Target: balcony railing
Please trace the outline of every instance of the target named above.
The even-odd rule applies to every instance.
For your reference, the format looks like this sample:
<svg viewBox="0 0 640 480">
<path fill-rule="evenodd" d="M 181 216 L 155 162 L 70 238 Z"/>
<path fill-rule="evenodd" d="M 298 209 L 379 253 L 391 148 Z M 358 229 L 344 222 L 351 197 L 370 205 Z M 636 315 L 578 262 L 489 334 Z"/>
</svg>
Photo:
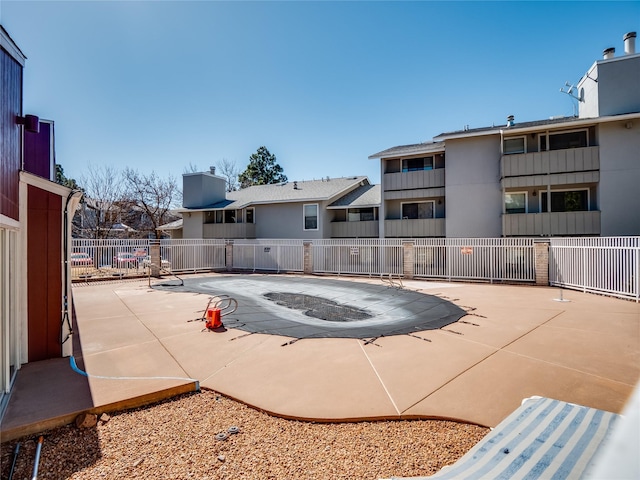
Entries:
<svg viewBox="0 0 640 480">
<path fill-rule="evenodd" d="M 421 189 L 443 187 L 445 186 L 445 168 L 417 171 L 407 172 L 387 173 L 383 175 L 383 191 L 398 190 Z"/>
<path fill-rule="evenodd" d="M 519 214 L 505 214 L 502 216 L 503 236 L 553 236 L 576 235 L 600 235 L 600 211 L 580 211 L 578 212 L 554 212 Z"/>
<path fill-rule="evenodd" d="M 521 154 L 502 155 L 502 177 L 513 177 L 562 173 L 593 171 L 598 171 L 600 167 L 599 160 L 599 147 L 589 147 L 538 152 Z"/>
<path fill-rule="evenodd" d="M 407 238 L 418 237 L 445 237 L 445 218 L 436 218 L 434 219 L 412 219 L 390 220 L 385 220 L 385 237 L 403 237 Z"/>
<path fill-rule="evenodd" d="M 379 221 L 357 221 L 353 222 L 331 222 L 331 238 L 363 238 L 378 237 L 379 233 Z"/>
<path fill-rule="evenodd" d="M 218 239 L 252 239 L 256 237 L 256 225 L 251 223 L 222 223 L 218 224 L 203 224 L 203 238 Z"/>
</svg>

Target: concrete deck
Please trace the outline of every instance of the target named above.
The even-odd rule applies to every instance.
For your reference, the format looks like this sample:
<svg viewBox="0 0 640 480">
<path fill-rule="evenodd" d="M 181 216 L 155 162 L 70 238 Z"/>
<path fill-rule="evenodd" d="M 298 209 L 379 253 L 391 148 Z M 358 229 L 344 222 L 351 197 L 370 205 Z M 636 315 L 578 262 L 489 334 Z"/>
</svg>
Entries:
<svg viewBox="0 0 640 480">
<path fill-rule="evenodd" d="M 2 423 L 2 441 L 70 422 L 80 411 L 113 411 L 147 403 L 200 386 L 209 388 L 270 413 L 289 418 L 323 421 L 407 418 L 445 418 L 494 427 L 518 407 L 523 398 L 539 395 L 620 414 L 640 377 L 640 305 L 633 302 L 567 290 L 562 293 L 566 302 L 559 302 L 560 289 L 544 287 L 405 281 L 404 288 L 445 298 L 469 312 L 462 320 L 440 329 L 379 338 L 369 344 L 361 339 L 328 338 L 304 339 L 291 343 L 289 337 L 246 332 L 230 328 L 221 332 L 202 331 L 204 323 L 193 320 L 201 317 L 209 295 L 150 289 L 144 280 L 73 286 L 77 324 L 73 355 L 85 377 L 72 369 L 68 358 L 24 365 L 19 374 Z M 353 282 L 381 283 L 379 279 L 353 278 Z M 241 321 L 241 313 L 230 315 Z"/>
</svg>

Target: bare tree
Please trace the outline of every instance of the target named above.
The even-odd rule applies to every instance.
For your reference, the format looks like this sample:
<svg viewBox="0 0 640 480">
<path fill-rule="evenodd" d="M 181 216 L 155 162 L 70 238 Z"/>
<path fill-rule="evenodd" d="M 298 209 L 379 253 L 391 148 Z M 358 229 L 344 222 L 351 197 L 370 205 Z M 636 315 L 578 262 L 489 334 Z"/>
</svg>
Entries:
<svg viewBox="0 0 640 480">
<path fill-rule="evenodd" d="M 166 179 L 161 178 L 153 171 L 149 174 L 142 174 L 130 168 L 126 168 L 123 174 L 126 196 L 133 207 L 134 214 L 139 214 L 138 229 L 143 232 L 155 234 L 156 238 L 160 238 L 161 234 L 158 227 L 174 219 L 171 213 L 171 209 L 177 206 L 180 200 L 180 192 L 176 179 L 170 176 Z"/>
<path fill-rule="evenodd" d="M 235 161 L 232 161 L 224 158 L 218 162 L 218 168 L 221 175 L 226 178 L 227 185 L 226 190 L 228 192 L 235 191 L 239 189 L 240 185 L 238 178 L 240 174 L 240 169 Z"/>
<path fill-rule="evenodd" d="M 196 173 L 200 172 L 200 171 L 197 165 L 190 162 L 189 165 L 184 168 L 183 173 L 183 174 Z"/>
<path fill-rule="evenodd" d="M 81 176 L 81 182 L 85 195 L 74 220 L 74 224 L 78 227 L 79 236 L 87 238 L 112 238 L 114 224 L 123 223 L 122 213 L 128 211 L 129 207 L 124 197 L 122 174 L 111 166 L 95 166 L 89 165 L 87 173 Z"/>
</svg>

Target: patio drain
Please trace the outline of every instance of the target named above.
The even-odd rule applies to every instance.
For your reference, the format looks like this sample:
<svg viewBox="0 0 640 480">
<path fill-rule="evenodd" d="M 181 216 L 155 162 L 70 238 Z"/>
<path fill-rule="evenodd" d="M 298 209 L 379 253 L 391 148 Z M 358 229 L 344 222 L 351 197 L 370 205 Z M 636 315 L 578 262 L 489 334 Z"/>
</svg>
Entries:
<svg viewBox="0 0 640 480">
<path fill-rule="evenodd" d="M 364 320 L 374 317 L 366 311 L 347 305 L 343 305 L 331 300 L 321 297 L 304 294 L 280 292 L 270 292 L 263 295 L 268 299 L 273 301 L 277 304 L 289 308 L 303 311 L 306 316 L 332 322 L 350 322 Z"/>
</svg>

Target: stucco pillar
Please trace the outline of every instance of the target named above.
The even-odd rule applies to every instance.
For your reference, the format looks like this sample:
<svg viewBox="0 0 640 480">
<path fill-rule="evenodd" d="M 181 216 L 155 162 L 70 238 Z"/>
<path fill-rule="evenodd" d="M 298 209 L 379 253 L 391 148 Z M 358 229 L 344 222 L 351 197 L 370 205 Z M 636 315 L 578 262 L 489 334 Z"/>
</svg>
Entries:
<svg viewBox="0 0 640 480">
<path fill-rule="evenodd" d="M 303 241 L 303 268 L 304 274 L 309 274 L 309 275 L 313 273 L 313 263 L 312 246 L 312 242 L 308 241 Z"/>
<path fill-rule="evenodd" d="M 232 271 L 233 269 L 233 243 L 234 242 L 230 241 L 225 244 L 226 268 L 227 271 Z"/>
<path fill-rule="evenodd" d="M 402 241 L 403 251 L 403 270 L 404 278 L 409 279 L 414 279 L 415 260 L 415 256 L 414 241 Z"/>
<path fill-rule="evenodd" d="M 535 281 L 536 285 L 549 286 L 549 242 L 534 242 L 535 264 Z"/>
<path fill-rule="evenodd" d="M 154 277 L 160 277 L 161 258 L 160 251 L 160 245 L 158 241 L 151 241 L 150 246 L 150 275 Z"/>
</svg>

